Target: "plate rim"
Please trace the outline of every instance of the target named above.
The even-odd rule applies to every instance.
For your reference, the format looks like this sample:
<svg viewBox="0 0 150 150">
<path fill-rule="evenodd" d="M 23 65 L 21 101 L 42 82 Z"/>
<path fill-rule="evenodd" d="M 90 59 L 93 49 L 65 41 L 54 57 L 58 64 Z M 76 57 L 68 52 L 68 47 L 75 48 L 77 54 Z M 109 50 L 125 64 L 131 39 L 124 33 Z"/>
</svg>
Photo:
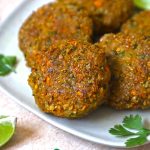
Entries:
<svg viewBox="0 0 150 150">
<path fill-rule="evenodd" d="M 100 138 L 98 138 L 85 134 L 87 133 L 82 133 L 79 131 L 74 130 L 59 123 L 57 123 L 57 122 L 45 117 L 43 114 L 41 114 L 35 110 L 33 109 L 29 106 L 20 101 L 19 99 L 12 94 L 10 93 L 9 92 L 6 88 L 1 85 L 0 86 L 0 90 L 6 94 L 8 96 L 15 102 L 24 108 L 38 117 L 44 121 L 47 121 L 45 122 L 49 123 L 54 126 L 68 133 L 76 136 L 82 139 L 98 144 L 100 144 L 111 147 L 118 148 L 126 148 L 124 144 L 123 143 L 121 144 L 114 144 L 114 142 L 109 142 Z"/>
</svg>

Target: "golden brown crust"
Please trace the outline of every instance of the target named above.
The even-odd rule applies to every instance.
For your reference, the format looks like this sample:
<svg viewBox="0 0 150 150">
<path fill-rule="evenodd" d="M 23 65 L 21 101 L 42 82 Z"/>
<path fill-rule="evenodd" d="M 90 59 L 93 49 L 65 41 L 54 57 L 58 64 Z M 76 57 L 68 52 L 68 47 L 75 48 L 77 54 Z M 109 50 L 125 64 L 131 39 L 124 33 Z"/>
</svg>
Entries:
<svg viewBox="0 0 150 150">
<path fill-rule="evenodd" d="M 132 15 L 133 11 L 133 6 L 134 8 L 133 1 L 131 0 L 57 0 L 60 2 L 66 3 L 70 3 L 75 5 L 79 5 L 80 7 L 84 8 L 88 11 L 90 15 L 93 20 L 94 24 L 94 29 L 96 33 L 100 33 L 113 32 L 116 30 L 118 30 L 123 23 Z"/>
<path fill-rule="evenodd" d="M 70 41 L 60 41 L 52 45 L 50 50 L 43 52 L 39 58 L 42 57 L 39 61 L 40 64 L 38 68 L 32 70 L 32 73 L 29 78 L 29 85 L 31 86 L 36 102 L 41 110 L 45 112 L 50 113 L 56 116 L 70 118 L 77 118 L 82 117 L 86 115 L 93 110 L 94 110 L 105 101 L 108 93 L 108 84 L 110 76 L 110 72 L 105 59 L 105 54 L 101 50 L 98 45 L 92 45 L 86 42 L 80 41 L 68 40 Z"/>
<path fill-rule="evenodd" d="M 22 26 L 19 33 L 19 44 L 21 49 L 24 53 L 29 66 L 31 67 L 34 66 L 35 57 L 33 57 L 35 53 L 41 49 L 47 49 L 54 42 L 58 40 L 67 39 L 81 39 L 87 41 L 91 41 L 91 37 L 93 33 L 93 25 L 92 21 L 88 16 L 87 12 L 82 9 L 72 5 L 61 5 L 57 3 L 51 3 L 53 4 L 48 4 L 40 8 L 29 17 Z"/>
<path fill-rule="evenodd" d="M 146 35 L 144 36 L 150 36 L 150 11 L 143 11 L 139 13 L 134 16 L 125 23 L 122 27 L 121 31 L 124 33 L 133 35 L 133 34 L 137 35 L 136 34 Z"/>
<path fill-rule="evenodd" d="M 122 109 L 137 109 L 142 108 L 142 109 L 150 107 L 150 38 L 147 36 L 136 35 L 136 36 L 119 33 L 119 34 L 116 35 L 112 34 L 105 35 L 101 40 L 101 41 L 100 45 L 105 49 L 108 59 L 109 64 L 111 69 L 112 75 L 111 89 L 110 90 L 111 92 L 109 100 L 109 106 L 110 104 L 113 108 Z"/>
</svg>

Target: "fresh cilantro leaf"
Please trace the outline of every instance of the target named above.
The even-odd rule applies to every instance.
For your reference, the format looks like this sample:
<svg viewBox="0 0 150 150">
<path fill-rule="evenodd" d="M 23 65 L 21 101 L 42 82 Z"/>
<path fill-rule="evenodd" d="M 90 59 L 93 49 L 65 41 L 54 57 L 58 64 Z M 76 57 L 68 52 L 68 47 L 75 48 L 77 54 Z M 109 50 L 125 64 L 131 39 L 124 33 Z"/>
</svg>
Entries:
<svg viewBox="0 0 150 150">
<path fill-rule="evenodd" d="M 142 128 L 144 129 L 138 130 L 140 131 L 135 134 L 137 135 L 141 136 L 139 135 L 146 136 L 150 135 L 150 130 L 148 129 Z"/>
<path fill-rule="evenodd" d="M 143 129 L 142 119 L 141 116 L 137 115 L 136 116 L 130 115 L 131 116 L 126 116 L 123 121 L 123 126 L 130 129 L 134 129 L 138 130 Z"/>
<path fill-rule="evenodd" d="M 150 135 L 150 130 L 145 128 L 144 127 L 142 121 L 142 117 L 139 115 L 129 115 L 131 116 L 127 116 L 123 119 L 122 126 L 121 124 L 117 125 L 115 125 L 113 129 L 112 127 L 109 131 L 109 133 L 118 137 L 128 137 L 126 136 L 130 137 L 131 136 L 131 138 L 129 138 L 125 143 L 127 148 L 128 147 L 133 147 L 137 146 L 142 145 L 148 141 L 147 137 Z M 132 130 L 130 129 L 135 130 L 134 132 L 130 131 Z"/>
<path fill-rule="evenodd" d="M 15 70 L 16 69 L 14 69 L 17 62 L 17 60 L 15 56 L 8 56 L 0 55 L 0 76 L 4 76 Z"/>
<path fill-rule="evenodd" d="M 119 137 L 124 136 L 129 136 L 134 135 L 136 134 L 127 130 L 121 125 L 115 125 L 113 129 L 112 127 L 109 131 L 109 133 L 111 133 L 112 135 L 121 136 Z"/>
<path fill-rule="evenodd" d="M 126 144 L 127 147 L 133 147 L 145 144 L 147 141 L 148 141 L 146 136 L 138 136 L 140 137 L 132 138 L 128 139 L 125 144 Z"/>
</svg>

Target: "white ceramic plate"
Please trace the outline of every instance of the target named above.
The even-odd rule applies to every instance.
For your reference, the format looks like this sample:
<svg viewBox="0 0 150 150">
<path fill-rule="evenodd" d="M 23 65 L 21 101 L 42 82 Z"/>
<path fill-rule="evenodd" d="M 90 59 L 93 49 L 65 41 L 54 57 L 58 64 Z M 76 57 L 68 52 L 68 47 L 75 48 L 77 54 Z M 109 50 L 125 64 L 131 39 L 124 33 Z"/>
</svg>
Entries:
<svg viewBox="0 0 150 150">
<path fill-rule="evenodd" d="M 25 19 L 31 14 L 33 10 L 35 10 L 42 5 L 46 3 L 50 2 L 50 0 L 23 0 L 22 2 L 8 18 L 1 24 L 0 29 L 0 53 L 8 55 L 16 55 L 19 61 L 17 68 L 17 74 L 13 73 L 6 77 L 0 77 L 0 84 L 3 90 L 9 94 L 13 99 L 21 105 L 35 114 L 44 120 L 63 130 L 82 138 L 96 143 L 107 145 L 115 147 L 125 147 L 124 143 L 126 139 L 121 139 L 116 138 L 108 133 L 108 130 L 116 124 L 121 123 L 124 116 L 131 114 L 139 114 L 146 120 L 150 120 L 150 110 L 140 111 L 116 111 L 106 107 L 102 107 L 98 110 L 87 117 L 82 119 L 76 120 L 72 120 L 62 119 L 49 115 L 43 113 L 39 110 L 35 104 L 34 99 L 30 88 L 27 83 L 27 79 L 30 72 L 30 69 L 25 66 L 24 58 L 18 47 L 18 32 L 20 27 Z"/>
</svg>

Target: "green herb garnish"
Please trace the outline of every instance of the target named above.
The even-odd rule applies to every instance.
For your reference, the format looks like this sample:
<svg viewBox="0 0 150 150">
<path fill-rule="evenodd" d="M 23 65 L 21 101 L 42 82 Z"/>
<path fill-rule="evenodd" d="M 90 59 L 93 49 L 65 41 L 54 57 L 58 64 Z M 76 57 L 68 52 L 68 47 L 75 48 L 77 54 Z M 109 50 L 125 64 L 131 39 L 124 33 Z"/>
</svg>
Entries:
<svg viewBox="0 0 150 150">
<path fill-rule="evenodd" d="M 17 60 L 15 56 L 8 56 L 0 55 L 0 76 L 4 76 L 10 73 L 11 71 L 12 73 L 15 69 L 15 66 L 17 62 Z"/>
<path fill-rule="evenodd" d="M 1 147 L 9 141 L 13 135 L 15 131 L 16 118 L 15 117 L 1 116 L 0 117 L 0 147 Z"/>
<path fill-rule="evenodd" d="M 150 0 L 133 0 L 135 5 L 140 8 L 143 9 L 150 9 Z"/>
<path fill-rule="evenodd" d="M 127 139 L 126 143 L 125 141 L 126 147 L 133 147 L 142 145 L 146 143 L 147 141 L 148 143 L 148 139 L 147 139 L 150 134 L 150 130 L 145 128 L 144 127 L 143 125 L 141 116 L 137 115 L 133 116 L 135 115 L 129 115 L 131 116 L 126 116 L 123 121 L 122 124 L 116 125 L 115 125 L 113 129 L 112 127 L 109 131 L 109 133 L 118 137 L 131 137 L 131 138 Z"/>
</svg>

